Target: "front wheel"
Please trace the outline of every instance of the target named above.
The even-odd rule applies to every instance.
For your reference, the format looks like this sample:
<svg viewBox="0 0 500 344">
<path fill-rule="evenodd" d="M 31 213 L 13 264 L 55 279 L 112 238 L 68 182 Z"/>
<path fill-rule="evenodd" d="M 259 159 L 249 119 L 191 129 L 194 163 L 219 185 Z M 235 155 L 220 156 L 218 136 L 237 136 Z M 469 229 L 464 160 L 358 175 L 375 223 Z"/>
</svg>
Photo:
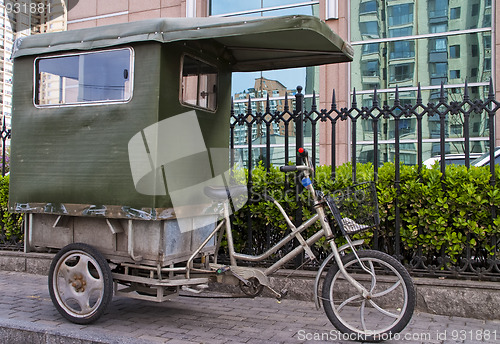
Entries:
<svg viewBox="0 0 500 344">
<path fill-rule="evenodd" d="M 345 256 L 342 260 L 346 270 L 354 279 L 366 288 L 369 294 L 364 296 L 348 282 L 337 265 L 333 265 L 329 270 L 325 278 L 322 291 L 323 304 L 327 317 L 337 329 L 351 339 L 365 341 L 377 341 L 389 339 L 390 334 L 398 333 L 403 330 L 410 320 L 414 310 L 416 302 L 415 287 L 409 274 L 399 261 L 383 252 L 370 250 L 362 250 L 357 252 L 359 262 L 354 253 Z"/>
<path fill-rule="evenodd" d="M 53 303 L 60 314 L 73 323 L 82 324 L 88 324 L 98 319 L 104 312 L 111 300 L 113 295 L 113 284 L 110 267 L 101 254 L 91 246 L 80 243 L 74 243 L 66 246 L 56 254 L 50 266 L 48 283 L 49 293 Z"/>
</svg>

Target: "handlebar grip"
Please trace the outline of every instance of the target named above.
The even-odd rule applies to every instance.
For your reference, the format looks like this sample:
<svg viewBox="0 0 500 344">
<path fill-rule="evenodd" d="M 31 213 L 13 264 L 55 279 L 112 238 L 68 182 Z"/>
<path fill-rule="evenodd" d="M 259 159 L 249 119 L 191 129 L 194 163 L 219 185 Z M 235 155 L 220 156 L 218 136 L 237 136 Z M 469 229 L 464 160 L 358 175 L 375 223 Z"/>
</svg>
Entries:
<svg viewBox="0 0 500 344">
<path fill-rule="evenodd" d="M 280 169 L 281 172 L 290 172 L 297 171 L 297 166 L 293 165 L 287 165 L 285 166 L 281 166 Z"/>
<path fill-rule="evenodd" d="M 298 153 L 300 157 L 304 158 L 308 156 L 308 152 L 304 147 L 303 149 L 302 147 L 298 149 Z"/>
</svg>

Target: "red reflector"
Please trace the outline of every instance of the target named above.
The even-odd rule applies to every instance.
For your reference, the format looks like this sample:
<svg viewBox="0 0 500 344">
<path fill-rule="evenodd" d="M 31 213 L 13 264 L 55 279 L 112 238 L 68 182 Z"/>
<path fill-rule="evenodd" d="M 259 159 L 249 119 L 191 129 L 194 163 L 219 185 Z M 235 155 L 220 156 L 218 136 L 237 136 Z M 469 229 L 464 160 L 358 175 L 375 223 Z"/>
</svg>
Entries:
<svg viewBox="0 0 500 344">
<path fill-rule="evenodd" d="M 302 154 L 303 152 L 304 154 L 304 148 L 300 148 L 299 147 L 298 152 Z"/>
</svg>

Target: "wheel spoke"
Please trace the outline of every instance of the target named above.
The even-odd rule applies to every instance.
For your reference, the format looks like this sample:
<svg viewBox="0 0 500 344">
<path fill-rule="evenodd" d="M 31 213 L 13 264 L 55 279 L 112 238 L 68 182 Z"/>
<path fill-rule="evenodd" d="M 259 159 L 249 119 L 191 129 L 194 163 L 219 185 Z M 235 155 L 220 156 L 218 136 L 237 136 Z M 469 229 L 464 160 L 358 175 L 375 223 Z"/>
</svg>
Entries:
<svg viewBox="0 0 500 344">
<path fill-rule="evenodd" d="M 71 267 L 65 264 L 61 264 L 61 265 L 58 271 L 58 277 L 62 277 L 65 281 L 68 281 L 69 279 L 69 272 Z"/>
<path fill-rule="evenodd" d="M 86 281 L 87 285 L 86 286 L 86 291 L 87 289 L 89 293 L 95 291 L 102 291 L 104 287 L 104 283 L 102 279 L 96 279 L 92 276 L 89 274 L 90 275 L 86 276 Z"/>
<path fill-rule="evenodd" d="M 385 310 L 376 304 L 373 300 L 369 300 L 370 304 L 376 309 L 380 312 L 390 317 L 397 318 L 399 317 L 399 314 L 394 314 L 386 310 Z"/>
<path fill-rule="evenodd" d="M 368 260 L 370 261 L 368 262 L 370 267 L 371 277 L 372 277 L 370 291 L 371 293 L 375 289 L 376 283 L 376 278 L 374 266 L 372 260 Z"/>
<path fill-rule="evenodd" d="M 323 289 L 323 304 L 328 317 L 334 326 L 343 333 L 357 333 L 363 335 L 369 340 L 377 338 L 376 334 L 401 331 L 410 319 L 414 309 L 415 301 L 415 296 L 413 284 L 408 273 L 399 262 L 386 254 L 376 251 L 360 251 L 356 254 L 351 254 L 343 258 L 344 267 L 357 281 L 363 281 L 364 286 L 369 293 L 365 295 L 356 292 L 344 277 L 339 267 L 335 266 L 330 270 L 325 278 Z M 380 273 L 383 277 L 376 275 Z M 388 281 L 385 280 L 387 274 Z"/>
<path fill-rule="evenodd" d="M 399 279 L 396 283 L 387 289 L 378 293 L 372 295 L 373 298 L 382 296 L 386 295 L 394 290 L 400 285 L 401 285 L 401 281 Z"/>
<path fill-rule="evenodd" d="M 76 312 L 82 314 L 87 314 L 91 312 L 94 307 L 90 307 L 90 296 L 91 294 L 87 292 L 84 292 L 74 296 L 75 301 L 77 301 L 82 311 Z"/>
<path fill-rule="evenodd" d="M 365 308 L 366 300 L 363 300 L 361 305 L 360 312 L 360 318 L 363 330 L 364 331 L 366 331 L 367 330 L 364 317 Z"/>
<path fill-rule="evenodd" d="M 349 303 L 357 299 L 361 298 L 361 295 L 355 295 L 347 299 L 336 308 L 340 313 L 341 309 Z"/>
<path fill-rule="evenodd" d="M 78 255 L 79 260 L 78 263 L 71 269 L 73 270 L 80 273 L 84 274 L 88 273 L 88 263 L 90 260 L 89 256 L 81 255 L 82 254 Z"/>
</svg>

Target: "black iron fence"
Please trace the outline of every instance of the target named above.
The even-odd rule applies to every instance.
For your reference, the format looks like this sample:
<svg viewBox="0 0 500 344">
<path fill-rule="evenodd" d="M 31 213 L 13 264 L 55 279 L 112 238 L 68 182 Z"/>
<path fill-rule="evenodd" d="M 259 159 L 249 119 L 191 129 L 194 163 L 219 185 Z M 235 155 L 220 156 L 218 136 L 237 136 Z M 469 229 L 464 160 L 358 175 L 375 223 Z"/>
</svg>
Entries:
<svg viewBox="0 0 500 344">
<path fill-rule="evenodd" d="M 376 89 L 371 95 L 370 105 L 358 107 L 357 96 L 353 91 L 351 108 L 338 108 L 333 91 L 330 109 L 317 109 L 315 94 L 310 101 L 309 109 L 304 109 L 304 97 L 299 86 L 292 102 L 286 95 L 281 108 L 277 108 L 268 96 L 259 109 L 249 96 L 244 108 L 233 105 L 230 130 L 232 154 L 231 164 L 245 167 L 248 171 L 248 184 L 250 200 L 246 208 L 235 215 L 235 225 L 241 245 L 250 253 L 261 253 L 277 242 L 283 235 L 283 229 L 272 220 L 274 212 L 258 208 L 259 192 L 269 192 L 262 184 L 262 169 L 268 176 L 273 174 L 273 164 L 283 164 L 290 161 L 295 162 L 295 149 L 305 145 L 309 147 L 313 163 L 319 165 L 319 151 L 326 150 L 321 156 L 329 155 L 331 166 L 336 166 L 338 161 L 336 142 L 340 130 L 350 130 L 350 178 L 354 183 L 360 179 L 359 169 L 370 169 L 372 177 L 378 184 L 379 191 L 389 195 L 388 188 L 393 194 L 391 201 L 381 206 L 382 226 L 369 237 L 370 246 L 388 252 L 403 262 L 414 275 L 500 280 L 500 220 L 497 216 L 500 199 L 494 162 L 480 169 L 488 175 L 488 194 L 481 196 L 470 194 L 481 209 L 487 209 L 487 219 L 476 219 L 474 208 L 460 209 L 460 203 L 464 200 L 457 201 L 457 190 L 450 181 L 451 174 L 470 173 L 473 159 L 481 152 L 489 152 L 483 161 L 495 162 L 495 115 L 500 105 L 494 98 L 493 86 L 491 80 L 486 99 L 472 101 L 466 81 L 460 100 L 450 101 L 451 92 L 443 85 L 434 94 L 434 102 L 423 103 L 420 85 L 413 101 L 402 102 L 398 88 L 392 93 L 393 104 L 380 104 Z M 282 179 L 284 194 L 293 189 L 294 197 L 288 199 L 298 224 L 306 215 L 301 204 L 304 200 L 300 184 L 290 175 Z M 446 157 L 459 152 L 465 168 L 458 170 L 448 170 Z M 330 184 L 337 185 L 339 170 L 334 167 L 329 170 Z M 429 194 L 430 180 L 438 175 L 439 190 Z M 423 163 L 432 154 L 440 165 L 430 169 Z M 392 173 L 389 182 L 386 174 L 383 181 L 378 180 L 381 173 L 391 169 L 383 162 L 392 162 Z M 434 215 L 425 216 L 416 206 L 435 208 Z M 454 207 L 447 217 L 439 216 L 439 207 Z M 268 219 L 259 222 L 254 211 L 261 211 Z M 413 204 L 407 203 L 413 187 L 415 191 Z M 319 142 L 320 130 L 328 140 Z M 320 258 L 324 253 L 321 247 L 315 247 Z M 452 224 L 457 228 L 448 230 L 446 224 Z M 371 164 L 359 165 L 360 160 Z M 464 182 L 461 187 L 472 187 Z M 274 258 L 281 257 L 279 251 Z M 421 193 L 427 192 L 428 199 Z M 294 264 L 301 265 L 302 259 Z M 411 159 L 407 158 L 410 150 Z"/>
<path fill-rule="evenodd" d="M 380 228 L 367 238 L 372 247 L 388 252 L 403 262 L 414 275 L 500 280 L 500 219 L 497 215 L 500 204 L 500 192 L 497 181 L 500 171 L 496 171 L 493 163 L 479 169 L 487 173 L 487 181 L 482 190 L 464 189 L 469 198 L 458 202 L 457 191 L 447 178 L 459 170 L 447 170 L 446 159 L 441 159 L 439 166 L 429 170 L 423 163 L 428 152 L 444 158 L 460 147 L 465 167 L 471 171 L 473 152 L 488 151 L 485 161 L 494 162 L 497 158 L 495 147 L 495 116 L 500 104 L 495 98 L 491 81 L 485 100 L 471 100 L 467 83 L 460 101 L 448 101 L 446 88 L 442 85 L 434 102 L 423 103 L 420 86 L 416 92 L 415 102 L 401 101 L 398 89 L 394 92 L 392 105 L 380 102 L 376 89 L 371 96 L 371 104 L 363 101 L 364 106 L 358 107 L 358 95 L 353 91 L 351 108 L 338 108 L 333 91 L 330 109 L 318 109 L 315 95 L 305 100 L 300 86 L 292 100 L 285 96 L 279 103 L 267 98 L 261 109 L 249 98 L 243 109 L 232 106 L 230 127 L 231 164 L 246 167 L 250 200 L 247 207 L 234 215 L 234 225 L 238 248 L 254 253 L 265 251 L 284 236 L 283 221 L 277 219 L 280 214 L 266 206 L 259 195 L 268 192 L 266 184 L 274 173 L 273 185 L 281 191 L 288 210 L 298 224 L 308 215 L 307 198 L 303 197 L 302 187 L 291 174 L 283 175 L 272 166 L 289 162 L 300 163 L 295 155 L 296 147 L 307 146 L 316 169 L 323 171 L 321 183 L 333 187 L 341 185 L 340 179 L 356 182 L 366 177 L 366 170 L 378 184 L 382 223 Z M 339 174 L 336 142 L 339 134 L 347 128 L 350 132 L 349 178 Z M 8 155 L 7 142 L 11 134 L 4 119 L 0 133 L 2 144 L 2 176 L 8 171 Z M 433 214 L 422 216 L 417 206 L 424 208 L 456 208 L 450 217 L 444 218 Z M 8 239 L 3 225 L 0 234 L 1 249 L 15 247 L 22 250 L 22 242 L 15 236 Z M 320 167 L 319 151 L 331 161 L 332 169 Z M 418 193 L 430 190 L 437 195 L 422 203 L 424 196 Z M 437 190 L 429 186 L 437 174 L 440 183 Z M 444 229 L 450 223 L 461 228 L 450 232 Z M 313 248 L 320 258 L 325 254 L 321 246 Z M 381 200 L 381 194 L 391 194 L 394 198 Z M 408 193 L 416 200 L 408 206 Z M 302 257 L 293 264 L 299 267 L 304 261 Z M 255 210 L 265 215 L 262 219 L 255 216 Z M 488 214 L 486 219 L 476 214 L 484 214 L 485 206 Z M 414 163 L 411 171 L 403 163 Z M 386 168 L 385 162 L 392 162 L 392 168 Z M 327 138 L 320 141 L 320 133 Z M 372 162 L 362 166 L 358 162 Z M 278 252 L 274 258 L 278 259 L 282 252 Z M 323 178 L 326 170 L 329 178 Z M 484 179 L 484 174 L 475 177 Z"/>
<path fill-rule="evenodd" d="M 13 250 L 17 251 L 22 250 L 24 246 L 20 233 L 13 228 L 15 226 L 12 221 L 7 212 L 8 192 L 8 183 L 4 179 L 0 183 L 0 216 L 2 220 L 2 224 L 0 228 L 0 249 L 7 250 Z M 11 137 L 11 129 L 7 127 L 5 116 L 2 121 L 0 136 L 2 146 L 1 161 L 1 172 L 3 177 L 9 172 L 9 159 L 7 142 Z"/>
</svg>

